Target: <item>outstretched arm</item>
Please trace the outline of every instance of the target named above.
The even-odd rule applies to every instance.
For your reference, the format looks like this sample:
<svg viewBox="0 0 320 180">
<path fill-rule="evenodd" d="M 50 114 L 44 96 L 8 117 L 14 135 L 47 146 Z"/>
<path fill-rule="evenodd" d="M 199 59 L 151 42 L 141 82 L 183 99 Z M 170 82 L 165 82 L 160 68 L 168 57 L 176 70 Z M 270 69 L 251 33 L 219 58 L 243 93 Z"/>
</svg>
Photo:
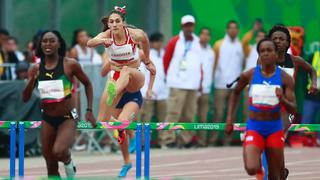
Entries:
<svg viewBox="0 0 320 180">
<path fill-rule="evenodd" d="M 282 77 L 285 88 L 284 97 L 283 94 L 283 90 L 279 88 L 276 89 L 276 93 L 279 99 L 281 105 L 283 105 L 287 111 L 288 112 L 292 114 L 296 114 L 297 111 L 296 100 L 294 92 L 294 81 L 290 75 L 289 75 L 283 71 L 282 72 Z"/>
<path fill-rule="evenodd" d="M 109 47 L 112 43 L 112 39 L 106 37 L 108 37 L 107 34 L 107 30 L 106 32 L 102 32 L 98 34 L 98 35 L 91 39 L 87 42 L 87 46 L 92 48 L 96 47 L 100 45 L 106 45 L 104 46 Z"/>
<path fill-rule="evenodd" d="M 233 117 L 238 105 L 242 90 L 249 84 L 251 76 L 252 76 L 254 69 L 251 69 L 251 70 L 244 72 L 241 74 L 238 82 L 229 99 L 228 111 L 227 115 L 225 131 L 226 134 L 231 134 L 233 130 Z"/>
<path fill-rule="evenodd" d="M 316 93 L 317 89 L 317 77 L 316 70 L 308 63 L 302 58 L 298 56 L 291 56 L 294 58 L 292 58 L 295 64 L 298 68 L 301 68 L 308 73 L 311 79 L 312 84 L 311 85 L 308 92 L 309 93 L 313 94 Z"/>
<path fill-rule="evenodd" d="M 93 115 L 92 110 L 93 94 L 93 90 L 92 85 L 89 79 L 82 69 L 79 63 L 72 59 L 69 59 L 69 65 L 72 70 L 74 77 L 75 75 L 84 86 L 87 99 L 87 109 L 86 114 L 85 116 L 87 121 L 88 121 L 93 125 L 91 126 L 96 127 L 96 121 Z"/>
</svg>

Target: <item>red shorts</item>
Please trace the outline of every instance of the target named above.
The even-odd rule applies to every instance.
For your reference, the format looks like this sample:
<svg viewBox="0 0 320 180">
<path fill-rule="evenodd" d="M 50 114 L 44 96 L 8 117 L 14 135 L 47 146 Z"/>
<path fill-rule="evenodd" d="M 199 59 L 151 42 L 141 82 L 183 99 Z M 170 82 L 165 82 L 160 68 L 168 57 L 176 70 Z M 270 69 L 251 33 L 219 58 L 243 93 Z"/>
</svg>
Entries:
<svg viewBox="0 0 320 180">
<path fill-rule="evenodd" d="M 256 146 L 263 151 L 266 147 L 273 148 L 284 148 L 285 142 L 284 134 L 283 130 L 278 131 L 270 135 L 266 138 L 265 138 L 256 131 L 250 130 L 246 132 L 246 133 L 244 141 L 243 146 L 251 145 L 255 145 Z"/>
<path fill-rule="evenodd" d="M 117 81 L 120 76 L 120 71 L 115 71 L 113 75 L 113 80 Z"/>
<path fill-rule="evenodd" d="M 115 81 L 119 79 L 118 78 L 120 77 L 120 71 L 115 71 L 113 75 L 113 78 Z M 130 61 L 132 60 L 119 60 L 121 61 L 117 60 L 116 62 L 120 64 L 124 64 L 129 62 Z"/>
</svg>

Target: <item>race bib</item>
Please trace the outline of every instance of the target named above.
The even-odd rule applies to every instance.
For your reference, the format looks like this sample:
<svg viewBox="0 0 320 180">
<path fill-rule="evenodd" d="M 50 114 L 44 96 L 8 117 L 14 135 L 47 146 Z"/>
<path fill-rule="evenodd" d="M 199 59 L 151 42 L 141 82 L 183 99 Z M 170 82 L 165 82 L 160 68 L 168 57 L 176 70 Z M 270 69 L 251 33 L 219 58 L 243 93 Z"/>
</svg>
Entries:
<svg viewBox="0 0 320 180">
<path fill-rule="evenodd" d="M 38 87 L 40 94 L 41 99 L 60 99 L 64 98 L 64 94 L 63 81 L 61 80 L 46 80 L 44 81 L 39 81 L 38 86 Z"/>
<path fill-rule="evenodd" d="M 262 105 L 273 106 L 278 104 L 279 102 L 279 100 L 277 96 L 276 95 L 276 88 L 281 86 L 277 85 L 269 85 L 255 84 L 253 85 L 252 86 L 252 103 L 255 105 Z"/>
</svg>

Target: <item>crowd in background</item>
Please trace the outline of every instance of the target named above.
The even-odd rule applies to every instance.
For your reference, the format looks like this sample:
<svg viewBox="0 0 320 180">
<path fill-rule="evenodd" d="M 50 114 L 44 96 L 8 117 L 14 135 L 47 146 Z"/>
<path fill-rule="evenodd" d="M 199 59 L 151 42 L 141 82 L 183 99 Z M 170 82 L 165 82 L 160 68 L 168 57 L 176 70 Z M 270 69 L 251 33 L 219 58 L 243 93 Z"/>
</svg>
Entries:
<svg viewBox="0 0 320 180">
<path fill-rule="evenodd" d="M 150 56 L 155 65 L 157 70 L 152 99 L 144 100 L 141 113 L 138 118 L 141 121 L 147 122 L 154 118 L 159 122 L 223 122 L 232 87 L 227 89 L 228 84 L 237 78 L 241 72 L 256 66 L 258 57 L 256 49 L 257 43 L 267 35 L 267 31 L 263 27 L 262 19 L 257 19 L 253 24 L 253 28 L 245 34 L 241 41 L 238 35 L 239 27 L 238 22 L 231 20 L 226 25 L 226 33 L 224 37 L 216 41 L 213 45 L 208 44 L 211 40 L 211 29 L 206 27 L 201 28 L 198 33 L 194 32 L 196 21 L 192 15 L 186 15 L 181 18 L 181 31 L 164 45 L 162 34 L 158 32 L 151 34 L 149 38 L 151 48 Z M 1 80 L 19 80 L 27 78 L 27 71 L 31 63 L 40 62 L 34 53 L 41 32 L 37 32 L 31 41 L 22 48 L 19 44 L 18 38 L 11 36 L 8 31 L 0 29 L 0 74 Z M 219 133 L 215 131 L 200 131 L 196 133 L 192 131 L 165 131 L 159 133 L 156 144 L 164 148 L 181 147 L 189 148 L 193 146 L 202 147 L 219 144 L 228 145 L 232 144 L 232 137 L 226 137 L 219 143 Z M 66 56 L 77 59 L 83 65 L 93 64 L 98 66 L 105 61 L 106 56 L 105 51 L 100 55 L 95 49 L 86 46 L 89 36 L 85 29 L 76 29 L 74 33 L 73 39 L 68 52 Z M 307 95 L 304 103 L 304 113 L 307 113 L 307 119 L 302 122 L 317 123 L 316 114 L 320 109 L 320 94 Z M 248 88 L 244 94 L 243 115 L 237 122 L 245 122 L 248 116 L 247 110 Z M 320 55 L 318 51 L 307 60 L 311 65 L 320 62 Z M 149 78 L 146 72 L 146 81 L 141 93 L 145 96 Z M 315 69 L 320 73 L 320 65 L 315 65 Z M 213 111 L 213 117 L 208 117 L 208 111 Z M 146 69 L 142 64 L 140 70 L 145 73 Z M 80 102 L 79 97 L 75 94 L 76 102 Z M 78 88 L 77 82 L 74 82 L 74 88 Z M 289 53 L 294 52 L 290 48 Z M 213 98 L 209 95 L 213 93 Z"/>
</svg>

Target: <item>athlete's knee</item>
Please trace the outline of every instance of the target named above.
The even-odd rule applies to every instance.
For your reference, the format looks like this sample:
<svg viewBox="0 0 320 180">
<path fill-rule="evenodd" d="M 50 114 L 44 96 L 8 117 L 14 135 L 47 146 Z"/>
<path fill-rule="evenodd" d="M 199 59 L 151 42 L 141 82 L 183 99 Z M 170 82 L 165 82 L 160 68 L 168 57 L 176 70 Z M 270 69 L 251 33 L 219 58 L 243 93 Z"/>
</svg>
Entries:
<svg viewBox="0 0 320 180">
<path fill-rule="evenodd" d="M 257 174 L 260 169 L 260 167 L 256 165 L 247 165 L 245 168 L 248 175 L 252 176 Z"/>
<path fill-rule="evenodd" d="M 121 70 L 121 74 L 129 73 L 129 69 L 128 66 L 123 66 Z"/>
<path fill-rule="evenodd" d="M 69 152 L 68 148 L 60 147 L 54 147 L 53 149 L 53 153 L 57 160 L 60 161 L 65 161 L 65 159 L 69 156 Z"/>
</svg>

